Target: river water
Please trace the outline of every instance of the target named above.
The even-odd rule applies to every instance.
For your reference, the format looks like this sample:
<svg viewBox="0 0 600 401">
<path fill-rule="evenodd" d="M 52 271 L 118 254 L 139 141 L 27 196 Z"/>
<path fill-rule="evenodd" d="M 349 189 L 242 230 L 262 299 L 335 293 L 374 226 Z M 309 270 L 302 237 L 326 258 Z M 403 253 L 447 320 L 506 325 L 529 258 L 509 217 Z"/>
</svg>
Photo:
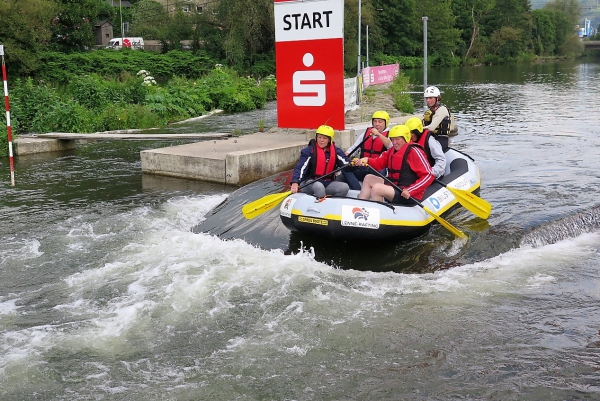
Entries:
<svg viewBox="0 0 600 401">
<path fill-rule="evenodd" d="M 600 201 L 598 196 L 600 131 L 600 63 L 563 62 L 528 66 L 468 68 L 429 71 L 428 83 L 439 85 L 460 129 L 451 145 L 475 158 L 483 176 L 480 196 L 494 205 L 488 222 L 459 209 L 445 218 L 470 237 L 464 243 L 438 225 L 413 243 L 353 245 L 325 242 L 291 234 L 279 224 L 277 210 L 244 222 L 239 206 L 283 188 L 286 173 L 240 188 L 141 174 L 139 150 L 173 145 L 166 142 L 97 142 L 63 153 L 23 156 L 16 159 L 16 186 L 11 187 L 7 160 L 1 160 L 0 210 L 0 400 L 437 400 L 460 399 L 519 400 L 600 399 Z M 273 103 L 264 111 L 232 116 L 215 116 L 174 130 L 231 132 L 255 130 L 257 118 L 265 118 L 267 126 L 276 124 Z M 420 84 L 419 72 L 414 72 L 414 82 Z"/>
</svg>

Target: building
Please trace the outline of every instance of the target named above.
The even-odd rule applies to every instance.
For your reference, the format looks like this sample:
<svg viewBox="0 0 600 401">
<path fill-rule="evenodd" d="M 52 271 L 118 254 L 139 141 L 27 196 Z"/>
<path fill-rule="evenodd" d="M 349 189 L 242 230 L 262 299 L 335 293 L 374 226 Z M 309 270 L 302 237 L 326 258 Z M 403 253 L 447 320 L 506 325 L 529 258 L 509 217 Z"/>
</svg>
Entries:
<svg viewBox="0 0 600 401">
<path fill-rule="evenodd" d="M 155 0 L 160 3 L 167 9 L 169 13 L 174 13 L 179 10 L 181 10 L 186 13 L 190 13 L 194 12 L 198 13 L 202 13 L 214 7 L 218 0 Z"/>
<path fill-rule="evenodd" d="M 114 7 L 130 8 L 132 6 L 130 2 L 125 0 L 106 0 Z"/>
<path fill-rule="evenodd" d="M 109 20 L 104 20 L 96 23 L 94 28 L 95 38 L 95 44 L 101 46 L 106 46 L 113 37 L 113 25 Z"/>
</svg>

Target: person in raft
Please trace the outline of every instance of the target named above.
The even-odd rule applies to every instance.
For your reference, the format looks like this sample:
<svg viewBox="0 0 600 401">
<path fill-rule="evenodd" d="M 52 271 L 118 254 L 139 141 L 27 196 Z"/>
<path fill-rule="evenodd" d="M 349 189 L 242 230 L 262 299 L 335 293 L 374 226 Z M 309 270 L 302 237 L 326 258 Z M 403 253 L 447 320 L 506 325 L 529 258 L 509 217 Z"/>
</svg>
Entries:
<svg viewBox="0 0 600 401">
<path fill-rule="evenodd" d="M 299 184 L 303 185 L 312 182 L 312 185 L 307 185 L 302 188 L 302 192 L 314 195 L 319 198 L 323 198 L 327 195 L 343 197 L 347 195 L 349 188 L 347 182 L 336 181 L 333 174 L 316 180 L 315 178 L 321 177 L 333 171 L 337 168 L 348 165 L 350 162 L 343 150 L 335 145 L 334 140 L 334 131 L 332 127 L 325 125 L 321 125 L 316 132 L 316 138 L 311 140 L 308 146 L 301 150 L 299 161 L 295 167 L 291 181 L 291 193 L 297 193 L 299 189 Z"/>
<path fill-rule="evenodd" d="M 424 92 L 424 96 L 428 109 L 424 112 L 423 121 L 424 128 L 432 132 L 441 145 L 443 150 L 446 150 L 449 146 L 449 138 L 451 122 L 451 115 L 449 109 L 445 105 L 441 103 L 441 92 L 436 86 L 429 86 Z"/>
<path fill-rule="evenodd" d="M 388 177 L 401 191 L 387 183 L 384 179 L 377 175 L 370 174 L 365 177 L 362 188 L 358 196 L 359 199 L 381 201 L 385 198 L 389 203 L 398 204 L 414 205 L 413 201 L 408 198 L 412 197 L 420 201 L 423 197 L 426 189 L 434 180 L 434 176 L 426 155 L 423 149 L 417 144 L 411 141 L 411 133 L 406 125 L 396 125 L 390 129 L 389 137 L 392 141 L 393 147 L 389 149 L 376 158 L 361 158 L 353 161 L 354 165 L 364 166 L 368 165 L 377 170 L 388 168 Z"/>
<path fill-rule="evenodd" d="M 422 122 L 418 117 L 412 117 L 407 120 L 405 124 L 410 130 L 412 137 L 412 141 L 420 145 L 424 150 L 433 172 L 436 178 L 439 178 L 443 176 L 445 172 L 446 162 L 446 158 L 441 145 L 432 132 L 427 129 L 424 129 Z"/>
<path fill-rule="evenodd" d="M 363 135 L 359 136 L 351 147 L 352 151 L 360 150 L 360 158 L 365 157 L 377 157 L 392 146 L 391 140 L 388 138 L 390 117 L 387 112 L 380 110 L 374 112 L 372 116 L 372 126 L 367 128 Z M 354 170 L 355 174 L 360 181 L 368 174 L 368 169 L 364 168 Z M 350 154 L 346 153 L 348 156 L 352 156 Z"/>
<path fill-rule="evenodd" d="M 354 144 L 349 148 L 353 154 L 360 149 L 360 157 L 376 157 L 392 146 L 391 141 L 388 137 L 390 116 L 386 111 L 380 110 L 374 112 L 372 116 L 372 126 L 367 128 L 363 135 L 359 135 Z M 342 173 L 345 180 L 349 185 L 350 189 L 355 190 L 361 190 L 361 185 L 359 181 L 362 181 L 369 172 L 368 167 L 356 167 L 343 170 Z M 350 157 L 351 155 L 347 150 L 346 155 Z M 385 173 L 385 171 L 380 172 Z"/>
</svg>

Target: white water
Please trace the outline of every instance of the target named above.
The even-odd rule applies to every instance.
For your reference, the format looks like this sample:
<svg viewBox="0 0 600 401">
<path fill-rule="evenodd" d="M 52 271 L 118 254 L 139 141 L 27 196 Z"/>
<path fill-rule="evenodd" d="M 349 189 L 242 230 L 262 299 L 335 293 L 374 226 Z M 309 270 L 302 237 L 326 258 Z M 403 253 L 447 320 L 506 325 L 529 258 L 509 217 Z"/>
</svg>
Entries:
<svg viewBox="0 0 600 401">
<path fill-rule="evenodd" d="M 348 386 L 369 395 L 382 384 L 401 392 L 418 385 L 404 380 L 419 378 L 441 390 L 443 373 L 451 374 L 451 366 L 459 363 L 461 381 L 473 374 L 487 375 L 506 392 L 517 373 L 503 374 L 496 365 L 474 366 L 469 355 L 482 364 L 481 356 L 493 354 L 495 359 L 509 359 L 512 347 L 531 349 L 539 360 L 542 355 L 572 349 L 579 359 L 586 357 L 589 362 L 568 358 L 567 365 L 576 363 L 590 375 L 598 364 L 585 351 L 587 345 L 599 340 L 591 335 L 600 325 L 600 289 L 596 267 L 599 260 L 600 233 L 590 233 L 534 249 L 526 245 L 485 261 L 427 274 L 376 273 L 334 269 L 313 259 L 310 249 L 296 255 L 258 249 L 240 240 L 224 241 L 206 234 L 193 234 L 190 229 L 211 209 L 223 200 L 223 196 L 174 198 L 154 210 L 143 206 L 130 212 L 84 221 L 76 216 L 57 229 L 63 232 L 63 261 L 75 267 L 86 249 L 95 249 L 90 261 L 33 291 L 16 292 L 0 296 L 1 347 L 0 360 L 2 399 L 15 399 L 37 388 L 49 398 L 84 399 L 92 398 L 140 399 L 168 394 L 235 399 L 247 391 L 258 391 L 252 399 L 262 399 L 259 388 L 266 386 L 274 398 L 317 399 L 321 393 L 335 398 Z M 4 255 L 3 266 L 28 260 L 23 270 L 44 269 L 34 261 L 45 257 L 33 240 L 13 255 Z M 532 386 L 541 388 L 551 372 L 541 367 L 532 368 Z M 475 386 L 482 394 L 494 394 L 485 381 Z M 444 366 L 434 379 L 426 373 L 439 364 Z M 552 312 L 546 311 L 543 298 L 552 298 Z M 586 311 L 569 310 L 586 304 Z M 58 232 L 48 232 L 42 243 Z M 568 380 L 585 380 L 568 374 Z M 391 380 L 391 373 L 405 376 Z"/>
</svg>

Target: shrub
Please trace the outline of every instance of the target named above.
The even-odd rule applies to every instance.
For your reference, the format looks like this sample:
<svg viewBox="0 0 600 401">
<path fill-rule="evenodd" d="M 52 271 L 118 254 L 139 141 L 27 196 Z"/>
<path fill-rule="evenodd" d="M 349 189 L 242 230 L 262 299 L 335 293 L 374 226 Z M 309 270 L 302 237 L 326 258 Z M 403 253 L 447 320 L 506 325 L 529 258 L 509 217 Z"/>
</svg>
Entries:
<svg viewBox="0 0 600 401">
<path fill-rule="evenodd" d="M 406 92 L 409 85 L 409 78 L 402 73 L 400 73 L 394 80 L 390 86 L 392 98 L 394 102 L 394 106 L 400 111 L 410 114 L 414 113 L 414 104 L 410 95 Z"/>
<path fill-rule="evenodd" d="M 33 79 L 30 77 L 23 80 L 17 79 L 11 89 L 10 94 L 10 102 L 12 111 L 11 118 L 12 116 L 11 127 L 15 133 L 24 133 L 32 131 L 33 122 L 36 117 L 51 107 L 61 102 L 60 97 L 56 90 L 42 81 L 35 85 Z"/>
<path fill-rule="evenodd" d="M 268 101 L 277 99 L 277 87 L 276 80 L 274 75 L 270 75 L 260 81 L 259 85 L 265 92 L 266 98 Z"/>
</svg>

